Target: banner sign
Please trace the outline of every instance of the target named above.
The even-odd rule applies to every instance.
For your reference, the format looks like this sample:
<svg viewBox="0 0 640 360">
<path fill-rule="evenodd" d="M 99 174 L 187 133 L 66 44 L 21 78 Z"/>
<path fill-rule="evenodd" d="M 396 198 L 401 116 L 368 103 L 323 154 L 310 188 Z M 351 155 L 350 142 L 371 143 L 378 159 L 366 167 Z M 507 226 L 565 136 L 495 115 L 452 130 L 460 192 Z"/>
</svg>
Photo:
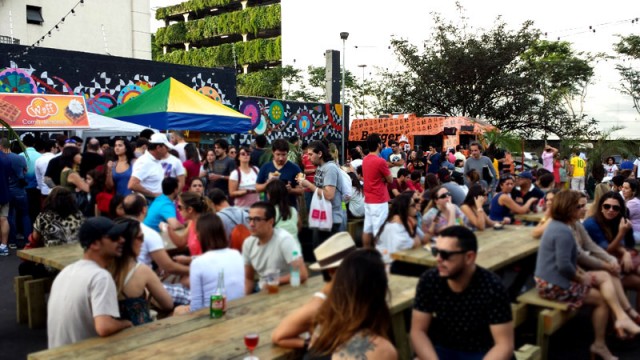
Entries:
<svg viewBox="0 0 640 360">
<path fill-rule="evenodd" d="M 89 123 L 84 96 L 74 95 L 23 94 L 7 93 L 0 93 L 0 119 L 6 122 L 14 129 L 74 129 L 89 128 Z"/>
</svg>

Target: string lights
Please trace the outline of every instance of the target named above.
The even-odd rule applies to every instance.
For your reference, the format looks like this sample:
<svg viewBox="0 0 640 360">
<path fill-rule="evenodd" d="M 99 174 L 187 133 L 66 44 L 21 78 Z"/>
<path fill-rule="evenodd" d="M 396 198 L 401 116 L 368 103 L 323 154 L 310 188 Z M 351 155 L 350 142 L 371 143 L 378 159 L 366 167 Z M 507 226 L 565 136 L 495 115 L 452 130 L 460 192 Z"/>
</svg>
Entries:
<svg viewBox="0 0 640 360">
<path fill-rule="evenodd" d="M 565 38 L 586 33 L 596 33 L 596 28 L 600 28 L 623 24 L 625 23 L 638 24 L 640 18 L 636 17 L 634 18 L 621 20 L 598 24 L 594 25 L 590 25 L 587 27 L 582 26 L 558 31 L 554 32 L 544 32 L 544 35 L 547 37 L 551 35 L 560 34 L 555 36 L 558 42 L 563 38 Z"/>
<path fill-rule="evenodd" d="M 50 37 L 52 36 L 52 31 L 55 30 L 60 31 L 60 27 L 65 21 L 68 16 L 71 15 L 75 16 L 76 14 L 76 8 L 80 6 L 83 6 L 85 0 L 80 0 L 75 4 L 70 11 L 66 14 L 50 29 L 38 40 L 33 44 L 32 43 L 31 48 L 38 46 L 42 43 L 43 43 L 47 36 Z"/>
</svg>

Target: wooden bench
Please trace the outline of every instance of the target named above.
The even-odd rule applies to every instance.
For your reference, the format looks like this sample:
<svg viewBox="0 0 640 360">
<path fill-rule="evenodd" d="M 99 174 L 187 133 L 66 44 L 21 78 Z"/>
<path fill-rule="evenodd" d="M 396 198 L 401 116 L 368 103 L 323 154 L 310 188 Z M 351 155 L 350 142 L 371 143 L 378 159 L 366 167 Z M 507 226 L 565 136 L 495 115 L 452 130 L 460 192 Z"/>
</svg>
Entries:
<svg viewBox="0 0 640 360">
<path fill-rule="evenodd" d="M 538 294 L 537 289 L 533 288 L 517 298 L 519 305 L 537 309 L 543 309 L 538 313 L 537 328 L 537 345 L 540 347 L 542 360 L 547 358 L 549 343 L 549 337 L 575 315 L 576 311 L 569 311 L 569 304 L 543 299 Z"/>
<path fill-rule="evenodd" d="M 53 279 L 51 278 L 34 279 L 30 276 L 16 276 L 14 279 L 14 290 L 16 294 L 16 318 L 18 323 L 28 323 L 29 329 L 40 328 L 46 326 L 47 316 L 47 310 L 46 295 L 50 290 Z"/>
<path fill-rule="evenodd" d="M 361 242 L 361 239 L 363 231 L 364 223 L 364 219 L 352 219 L 348 221 L 347 226 L 347 231 L 352 237 L 356 243 L 357 243 Z"/>
</svg>

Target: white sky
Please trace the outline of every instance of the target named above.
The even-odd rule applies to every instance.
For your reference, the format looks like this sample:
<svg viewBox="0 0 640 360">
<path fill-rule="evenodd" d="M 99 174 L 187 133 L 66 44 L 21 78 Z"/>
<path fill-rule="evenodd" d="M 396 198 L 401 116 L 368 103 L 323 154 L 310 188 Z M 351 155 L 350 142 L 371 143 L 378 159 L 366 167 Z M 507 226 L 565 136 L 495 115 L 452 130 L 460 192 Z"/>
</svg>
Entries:
<svg viewBox="0 0 640 360">
<path fill-rule="evenodd" d="M 357 65 L 366 64 L 365 77 L 376 75 L 376 67 L 400 70 L 389 47 L 392 35 L 407 39 L 418 46 L 432 33 L 432 21 L 431 12 L 439 12 L 445 19 L 455 20 L 459 19 L 454 0 L 429 1 L 425 0 L 282 0 L 283 64 L 305 69 L 308 65 L 325 66 L 324 51 L 329 49 L 342 50 L 343 46 L 339 33 L 345 31 L 350 33 L 346 46 L 346 67 L 360 79 L 363 71 Z M 549 0 L 527 1 L 499 0 L 460 0 L 470 25 L 476 28 L 490 28 L 497 16 L 501 15 L 510 29 L 517 30 L 526 19 L 534 20 L 534 26 L 549 34 L 547 39 L 554 40 L 558 37 L 573 44 L 573 48 L 579 51 L 604 52 L 613 55 L 612 45 L 616 40 L 615 34 L 640 34 L 640 24 L 626 21 L 640 16 L 640 0 L 615 0 L 591 2 L 572 0 Z M 640 114 L 634 109 L 630 98 L 617 92 L 619 77 L 614 67 L 617 62 L 610 60 L 596 65 L 595 84 L 589 87 L 584 112 L 599 120 L 602 128 L 614 126 L 625 126 L 624 137 L 640 138 Z M 151 0 L 151 7 L 180 2 L 173 0 Z M 596 29 L 595 33 L 589 32 L 589 25 Z M 159 26 L 152 20 L 152 30 Z"/>
</svg>

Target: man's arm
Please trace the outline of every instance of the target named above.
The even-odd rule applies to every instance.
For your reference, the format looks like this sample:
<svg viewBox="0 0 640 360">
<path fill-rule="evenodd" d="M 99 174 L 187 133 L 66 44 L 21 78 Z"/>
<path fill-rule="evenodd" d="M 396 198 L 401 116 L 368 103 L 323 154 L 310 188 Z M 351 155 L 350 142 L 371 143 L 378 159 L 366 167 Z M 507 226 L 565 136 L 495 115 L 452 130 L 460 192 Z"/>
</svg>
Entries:
<svg viewBox="0 0 640 360">
<path fill-rule="evenodd" d="M 414 351 L 416 352 L 417 358 L 421 360 L 432 359 L 438 359 L 435 349 L 427 334 L 432 317 L 431 313 L 425 313 L 417 310 L 413 310 L 412 313 L 410 336 Z"/>
<path fill-rule="evenodd" d="M 156 198 L 160 194 L 156 194 L 148 190 L 141 185 L 140 179 L 136 178 L 137 177 L 132 176 L 129 181 L 128 184 L 128 188 L 133 191 L 139 193 L 143 194 L 144 196 Z"/>
<path fill-rule="evenodd" d="M 514 326 L 512 321 L 507 323 L 490 325 L 490 330 L 494 341 L 494 345 L 485 356 L 484 359 L 502 359 L 507 360 L 513 358 L 514 348 Z"/>
<path fill-rule="evenodd" d="M 248 295 L 252 294 L 255 286 L 255 281 L 254 279 L 255 275 L 255 271 L 253 267 L 249 264 L 245 264 L 245 294 Z"/>
<path fill-rule="evenodd" d="M 183 189 L 185 185 L 186 179 L 186 175 L 182 174 L 184 175 L 179 175 L 177 176 L 178 184 L 178 189 Z"/>
<path fill-rule="evenodd" d="M 172 260 L 165 249 L 161 249 L 150 253 L 150 256 L 154 262 L 158 265 L 159 268 L 170 274 L 183 275 L 189 275 L 189 267 L 178 263 Z"/>
<path fill-rule="evenodd" d="M 111 335 L 118 332 L 122 330 L 133 326 L 132 322 L 128 320 L 119 320 L 112 317 L 108 315 L 99 315 L 94 317 L 94 326 L 96 331 L 99 336 L 104 337 Z"/>
</svg>

